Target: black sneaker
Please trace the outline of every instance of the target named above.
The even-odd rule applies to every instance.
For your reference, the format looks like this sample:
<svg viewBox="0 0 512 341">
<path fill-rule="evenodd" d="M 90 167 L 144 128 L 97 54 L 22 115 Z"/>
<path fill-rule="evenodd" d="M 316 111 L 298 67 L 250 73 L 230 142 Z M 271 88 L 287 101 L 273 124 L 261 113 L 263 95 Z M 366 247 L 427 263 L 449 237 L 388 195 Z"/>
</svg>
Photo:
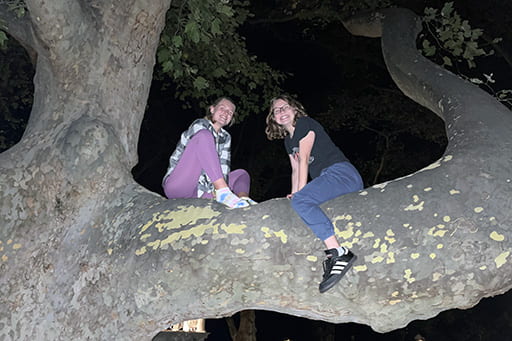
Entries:
<svg viewBox="0 0 512 341">
<path fill-rule="evenodd" d="M 338 256 L 338 253 L 336 249 L 325 250 L 326 255 L 328 255 L 327 259 L 323 261 L 323 268 L 324 270 L 323 279 L 319 286 L 320 293 L 324 293 L 331 288 L 337 283 L 338 283 L 345 274 L 351 267 L 357 258 L 357 256 L 350 251 L 344 255 Z"/>
</svg>

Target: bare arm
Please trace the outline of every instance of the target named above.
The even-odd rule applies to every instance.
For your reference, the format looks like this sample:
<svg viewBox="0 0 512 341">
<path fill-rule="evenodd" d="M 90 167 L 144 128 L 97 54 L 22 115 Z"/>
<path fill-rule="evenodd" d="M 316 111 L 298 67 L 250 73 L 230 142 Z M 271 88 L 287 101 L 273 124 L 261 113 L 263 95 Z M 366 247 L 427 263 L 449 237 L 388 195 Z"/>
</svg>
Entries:
<svg viewBox="0 0 512 341">
<path fill-rule="evenodd" d="M 312 148 L 314 144 L 315 138 L 315 134 L 313 131 L 309 131 L 307 135 L 299 141 L 299 157 L 298 164 L 299 162 L 298 173 L 298 184 L 297 191 L 303 188 L 307 184 L 308 180 L 309 160 Z"/>
<path fill-rule="evenodd" d="M 291 192 L 287 196 L 289 199 L 297 190 L 299 181 L 298 180 L 298 166 L 299 168 L 298 155 L 296 154 L 289 154 L 290 162 L 292 170 L 291 175 Z"/>
</svg>

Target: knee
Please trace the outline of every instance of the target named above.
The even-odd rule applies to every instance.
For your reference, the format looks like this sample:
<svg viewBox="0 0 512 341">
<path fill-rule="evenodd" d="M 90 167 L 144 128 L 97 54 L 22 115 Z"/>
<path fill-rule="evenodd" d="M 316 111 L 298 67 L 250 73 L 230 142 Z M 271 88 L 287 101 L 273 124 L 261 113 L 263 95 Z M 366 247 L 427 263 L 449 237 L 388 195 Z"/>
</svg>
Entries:
<svg viewBox="0 0 512 341">
<path fill-rule="evenodd" d="M 308 196 L 304 195 L 299 191 L 294 194 L 291 200 L 291 204 L 292 208 L 296 211 L 300 211 L 304 209 L 312 204 L 308 199 Z"/>
<path fill-rule="evenodd" d="M 203 142 L 214 142 L 214 138 L 212 133 L 206 129 L 202 129 L 195 133 L 194 135 L 191 139 L 191 141 L 196 141 L 200 143 Z"/>
<path fill-rule="evenodd" d="M 242 169 L 237 169 L 230 172 L 230 176 L 232 176 L 236 178 L 249 179 L 250 179 L 250 175 L 249 174 L 246 170 Z"/>
</svg>

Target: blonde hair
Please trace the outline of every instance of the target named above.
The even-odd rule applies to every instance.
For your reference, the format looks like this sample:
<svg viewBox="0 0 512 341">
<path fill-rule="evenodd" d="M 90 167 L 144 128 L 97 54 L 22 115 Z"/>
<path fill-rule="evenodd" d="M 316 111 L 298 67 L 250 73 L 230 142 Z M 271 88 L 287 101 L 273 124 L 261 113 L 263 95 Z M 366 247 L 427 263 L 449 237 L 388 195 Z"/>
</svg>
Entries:
<svg viewBox="0 0 512 341">
<path fill-rule="evenodd" d="M 214 123 L 213 120 L 212 114 L 210 110 L 210 107 L 214 107 L 218 105 L 222 100 L 226 100 L 230 102 L 234 105 L 235 109 L 233 113 L 233 115 L 230 122 L 228 126 L 230 127 L 235 123 L 236 119 L 236 105 L 234 101 L 230 98 L 226 96 L 222 96 L 222 97 L 217 98 L 213 103 L 206 108 L 206 114 L 204 118 L 209 120 Z"/>
<path fill-rule="evenodd" d="M 266 122 L 267 126 L 265 130 L 266 135 L 269 140 L 279 139 L 283 139 L 288 135 L 288 131 L 277 123 L 274 118 L 273 105 L 276 101 L 280 99 L 286 102 L 294 110 L 295 114 L 293 125 L 295 126 L 296 120 L 300 117 L 308 116 L 302 104 L 289 95 L 283 94 L 271 99 L 270 104 L 270 109 L 268 114 L 266 118 Z"/>
</svg>

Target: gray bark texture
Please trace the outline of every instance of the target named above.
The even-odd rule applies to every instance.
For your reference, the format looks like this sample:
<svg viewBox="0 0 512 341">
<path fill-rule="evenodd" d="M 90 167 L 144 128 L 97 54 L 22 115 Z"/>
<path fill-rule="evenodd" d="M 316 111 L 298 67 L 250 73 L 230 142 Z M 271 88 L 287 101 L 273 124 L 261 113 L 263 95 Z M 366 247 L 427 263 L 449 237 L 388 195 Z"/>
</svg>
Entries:
<svg viewBox="0 0 512 341">
<path fill-rule="evenodd" d="M 511 243 L 512 213 L 512 117 L 511 112 L 483 91 L 421 57 L 414 45 L 420 22 L 410 11 L 397 9 L 373 17 L 389 71 L 404 93 L 445 119 L 449 143 L 445 154 L 437 162 L 411 175 L 332 200 L 323 206 L 334 222 L 339 240 L 359 255 L 358 261 L 337 286 L 323 294 L 318 293 L 323 245 L 293 212 L 287 199 L 273 199 L 245 209 L 230 210 L 215 202 L 198 199 L 167 200 L 135 184 L 129 171 L 136 162 L 138 133 L 146 104 L 158 41 L 171 0 L 45 1 L 27 0 L 29 19 L 20 36 L 37 54 L 34 107 L 23 140 L 0 156 L 0 340 L 148 340 L 171 324 L 195 318 L 219 318 L 246 309 L 270 310 L 334 323 L 355 322 L 369 325 L 380 333 L 403 327 L 413 320 L 431 318 L 445 309 L 473 307 L 482 298 L 504 293 L 512 287 Z M 350 24 L 364 34 L 360 20 Z M 0 16 L 7 21 L 7 12 L 0 9 Z"/>
</svg>

